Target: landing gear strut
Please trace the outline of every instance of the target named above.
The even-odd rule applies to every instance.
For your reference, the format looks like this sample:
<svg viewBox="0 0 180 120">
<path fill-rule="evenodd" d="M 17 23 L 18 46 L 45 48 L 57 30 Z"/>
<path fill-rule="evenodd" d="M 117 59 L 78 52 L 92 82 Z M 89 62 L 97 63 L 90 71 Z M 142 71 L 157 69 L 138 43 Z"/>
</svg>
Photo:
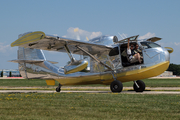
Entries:
<svg viewBox="0 0 180 120">
<path fill-rule="evenodd" d="M 112 82 L 110 86 L 111 91 L 114 92 L 121 92 L 123 88 L 123 85 L 120 81 L 116 80 Z"/>
<path fill-rule="evenodd" d="M 134 91 L 139 92 L 143 92 L 145 89 L 145 83 L 143 81 L 139 80 L 135 81 L 134 82 L 134 86 L 133 84 Z"/>
<path fill-rule="evenodd" d="M 59 86 L 56 88 L 56 92 L 60 92 L 61 90 L 61 84 L 59 82 Z"/>
</svg>

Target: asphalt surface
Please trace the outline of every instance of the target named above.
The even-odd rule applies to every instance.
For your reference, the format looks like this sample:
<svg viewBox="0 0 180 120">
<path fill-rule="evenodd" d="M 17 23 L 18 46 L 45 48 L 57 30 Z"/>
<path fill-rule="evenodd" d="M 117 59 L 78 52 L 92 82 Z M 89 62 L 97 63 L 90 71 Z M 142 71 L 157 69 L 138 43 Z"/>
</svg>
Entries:
<svg viewBox="0 0 180 120">
<path fill-rule="evenodd" d="M 118 94 L 180 94 L 180 91 L 146 91 L 142 92 L 128 91 L 123 91 L 120 93 Z M 51 91 L 47 90 L 43 91 L 45 90 L 0 90 L 0 93 L 56 93 L 56 91 L 52 91 L 51 89 Z M 63 91 L 63 90 L 59 93 L 113 93 L 110 91 Z"/>
<path fill-rule="evenodd" d="M 143 92 L 136 92 L 132 90 L 132 87 L 124 87 L 123 91 L 120 93 L 118 94 L 180 94 L 180 87 L 151 87 L 147 87 L 145 91 Z M 54 87 L 48 87 L 48 88 L 53 90 L 48 90 L 47 87 L 8 87 L 4 86 L 6 87 L 0 87 L 0 93 L 55 93 Z M 110 87 L 62 87 L 62 89 L 60 93 L 112 93 L 109 88 Z M 69 90 L 70 88 L 72 90 Z M 45 89 L 46 89 L 46 90 L 42 90 Z M 90 89 L 92 90 L 87 90 Z M 66 90 L 67 88 L 68 90 Z M 97 90 L 98 88 L 98 92 Z M 102 89 L 104 90 L 101 90 Z"/>
</svg>

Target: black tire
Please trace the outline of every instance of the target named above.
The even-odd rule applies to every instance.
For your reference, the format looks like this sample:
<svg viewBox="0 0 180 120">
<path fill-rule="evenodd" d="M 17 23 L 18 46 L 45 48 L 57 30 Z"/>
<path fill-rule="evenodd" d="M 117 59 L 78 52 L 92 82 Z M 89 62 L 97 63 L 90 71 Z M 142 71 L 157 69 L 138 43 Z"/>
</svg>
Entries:
<svg viewBox="0 0 180 120">
<path fill-rule="evenodd" d="M 139 88 L 137 87 L 135 83 L 133 85 L 134 91 L 139 92 L 143 92 L 145 90 L 145 86 L 146 87 L 144 82 L 140 80 L 137 80 L 136 83 L 138 84 Z"/>
<path fill-rule="evenodd" d="M 61 91 L 60 87 L 57 87 L 56 90 L 56 92 L 60 92 Z"/>
<path fill-rule="evenodd" d="M 123 84 L 119 81 L 115 80 L 117 81 L 113 81 L 110 86 L 111 91 L 114 92 L 121 92 L 123 88 Z"/>
</svg>

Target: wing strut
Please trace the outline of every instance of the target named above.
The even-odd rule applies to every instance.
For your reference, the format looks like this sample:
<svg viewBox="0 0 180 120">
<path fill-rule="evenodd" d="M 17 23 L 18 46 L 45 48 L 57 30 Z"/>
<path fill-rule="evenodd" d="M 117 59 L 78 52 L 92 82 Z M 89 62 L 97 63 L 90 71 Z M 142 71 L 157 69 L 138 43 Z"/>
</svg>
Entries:
<svg viewBox="0 0 180 120">
<path fill-rule="evenodd" d="M 114 72 L 114 70 L 110 67 L 102 62 L 96 58 L 91 54 L 82 48 L 78 46 L 76 46 L 76 47 L 88 55 L 100 64 L 101 64 L 107 68 Z"/>
<path fill-rule="evenodd" d="M 71 53 L 67 45 L 67 42 L 64 46 L 70 59 L 72 63 L 75 62 L 75 59 Z"/>
</svg>

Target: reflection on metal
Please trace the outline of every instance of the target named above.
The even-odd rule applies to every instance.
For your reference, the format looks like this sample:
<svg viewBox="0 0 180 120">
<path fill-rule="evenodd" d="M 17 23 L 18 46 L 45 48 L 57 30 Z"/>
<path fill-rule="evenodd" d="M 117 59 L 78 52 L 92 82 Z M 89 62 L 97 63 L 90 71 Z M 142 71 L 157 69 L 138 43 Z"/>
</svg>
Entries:
<svg viewBox="0 0 180 120">
<path fill-rule="evenodd" d="M 78 46 L 75 46 L 78 48 L 88 55 L 93 59 L 99 63 L 100 64 L 104 66 L 112 71 L 113 71 L 112 68 L 100 61 L 88 52 L 82 48 Z"/>
<path fill-rule="evenodd" d="M 124 43 L 128 41 L 129 38 L 131 42 L 137 42 L 137 39 L 139 35 L 135 35 L 137 36 L 132 36 L 124 39 L 117 42 L 115 43 Z"/>
<path fill-rule="evenodd" d="M 171 49 L 167 51 L 167 49 L 152 43 L 151 47 L 142 47 L 141 42 L 137 41 L 137 36 L 131 36 L 131 43 L 138 44 L 142 50 L 143 60 L 143 64 L 134 64 L 124 67 L 122 65 L 123 63 L 121 54 L 123 49 L 122 50 L 122 46 L 127 46 L 127 42 L 125 38 L 123 41 L 117 41 L 116 37 L 112 36 L 103 36 L 84 42 L 78 40 L 74 40 L 61 37 L 46 35 L 42 32 L 32 32 L 25 34 L 21 35 L 19 39 L 11 44 L 11 46 L 20 46 L 18 52 L 18 59 L 12 62 L 19 62 L 19 69 L 20 73 L 24 78 L 35 79 L 56 80 L 62 85 L 88 84 L 110 84 L 115 79 L 116 79 L 122 82 L 134 81 L 151 77 L 158 75 L 164 72 L 168 68 L 169 64 L 170 57 L 169 53 L 174 50 Z M 65 66 L 64 68 L 58 67 L 52 62 L 47 61 L 42 51 L 43 50 L 55 51 L 62 52 L 67 52 L 71 60 L 70 64 Z M 88 63 L 86 60 L 80 60 L 78 61 L 73 58 L 72 54 L 84 55 L 88 55 L 90 58 L 90 72 L 78 72 L 87 67 Z M 109 54 L 112 49 L 114 49 L 110 55 Z M 147 41 L 142 41 L 145 42 L 151 43 Z M 51 80 L 49 84 L 51 84 Z"/>
<path fill-rule="evenodd" d="M 82 60 L 78 60 L 80 61 L 76 61 L 69 64 L 65 66 L 64 67 L 64 73 L 67 74 L 78 72 L 84 69 L 88 66 L 88 61 Z"/>
</svg>

